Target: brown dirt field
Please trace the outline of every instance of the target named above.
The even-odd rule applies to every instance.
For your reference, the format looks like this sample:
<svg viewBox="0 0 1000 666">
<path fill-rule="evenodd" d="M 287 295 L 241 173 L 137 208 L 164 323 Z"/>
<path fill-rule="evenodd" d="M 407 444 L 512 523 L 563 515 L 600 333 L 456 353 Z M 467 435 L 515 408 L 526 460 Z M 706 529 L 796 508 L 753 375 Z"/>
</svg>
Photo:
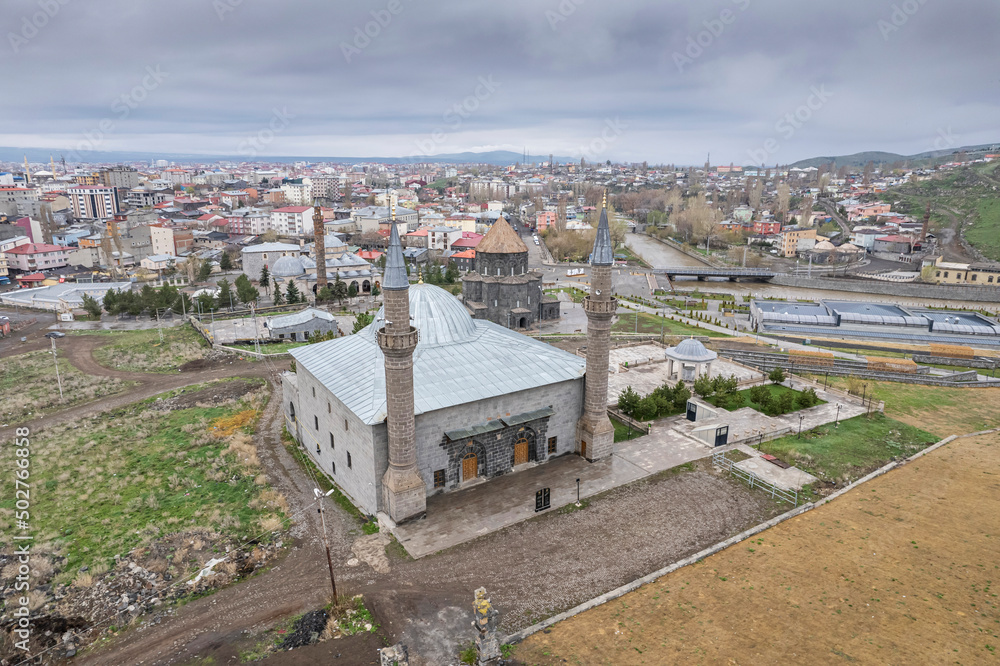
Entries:
<svg viewBox="0 0 1000 666">
<path fill-rule="evenodd" d="M 861 486 L 834 501 L 781 524 L 629 594 L 531 636 L 514 653 L 525 664 L 606 664 L 893 663 L 897 664 L 996 663 L 1000 657 L 1000 482 L 1000 435 L 958 439 L 924 457 Z"/>
</svg>

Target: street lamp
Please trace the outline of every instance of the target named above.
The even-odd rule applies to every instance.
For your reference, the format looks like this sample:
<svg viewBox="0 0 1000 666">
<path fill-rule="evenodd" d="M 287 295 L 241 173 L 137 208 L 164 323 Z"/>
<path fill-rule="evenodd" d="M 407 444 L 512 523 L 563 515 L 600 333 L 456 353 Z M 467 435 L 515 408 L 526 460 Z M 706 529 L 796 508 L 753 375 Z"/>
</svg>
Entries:
<svg viewBox="0 0 1000 666">
<path fill-rule="evenodd" d="M 839 427 L 839 416 L 841 409 L 842 406 L 839 402 L 837 405 L 837 415 L 835 423 L 835 427 Z"/>
<path fill-rule="evenodd" d="M 337 595 L 336 586 L 331 556 L 326 534 L 325 521 L 325 515 L 323 511 L 323 504 L 322 499 L 330 495 L 334 492 L 335 488 L 331 488 L 325 495 L 320 489 L 314 487 L 314 494 L 318 501 L 318 512 L 320 513 L 323 532 L 323 540 L 326 552 L 333 594 L 333 602 L 335 606 L 337 602 Z"/>
<path fill-rule="evenodd" d="M 800 414 L 799 418 L 799 422 L 798 439 L 801 439 L 802 425 L 804 417 L 804 416 Z"/>
<path fill-rule="evenodd" d="M 576 479 L 577 489 L 577 500 L 575 505 L 576 507 L 580 507 L 581 506 L 580 497 L 580 479 L 578 478 Z"/>
</svg>

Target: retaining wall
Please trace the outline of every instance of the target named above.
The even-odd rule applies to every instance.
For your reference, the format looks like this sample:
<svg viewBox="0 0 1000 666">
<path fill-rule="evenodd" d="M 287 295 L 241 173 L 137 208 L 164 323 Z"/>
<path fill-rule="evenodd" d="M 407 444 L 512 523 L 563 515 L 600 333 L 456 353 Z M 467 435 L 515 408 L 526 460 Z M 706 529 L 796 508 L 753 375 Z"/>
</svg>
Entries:
<svg viewBox="0 0 1000 666">
<path fill-rule="evenodd" d="M 788 275 L 776 275 L 769 283 L 783 286 L 896 296 L 950 300 L 954 299 L 967 301 L 1000 303 L 1000 287 L 974 287 L 955 285 L 941 285 L 917 283 L 900 283 L 842 278 L 797 277 Z"/>
</svg>

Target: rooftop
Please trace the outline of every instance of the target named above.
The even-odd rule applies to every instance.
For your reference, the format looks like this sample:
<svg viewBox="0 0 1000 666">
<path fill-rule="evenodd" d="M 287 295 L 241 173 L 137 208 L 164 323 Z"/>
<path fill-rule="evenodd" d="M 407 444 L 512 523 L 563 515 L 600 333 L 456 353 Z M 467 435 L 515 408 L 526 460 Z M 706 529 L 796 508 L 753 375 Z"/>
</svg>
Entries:
<svg viewBox="0 0 1000 666">
<path fill-rule="evenodd" d="M 505 219 L 501 216 L 493 225 L 477 246 L 477 251 L 483 253 L 496 253 L 507 254 L 527 252 L 527 247 Z"/>
</svg>

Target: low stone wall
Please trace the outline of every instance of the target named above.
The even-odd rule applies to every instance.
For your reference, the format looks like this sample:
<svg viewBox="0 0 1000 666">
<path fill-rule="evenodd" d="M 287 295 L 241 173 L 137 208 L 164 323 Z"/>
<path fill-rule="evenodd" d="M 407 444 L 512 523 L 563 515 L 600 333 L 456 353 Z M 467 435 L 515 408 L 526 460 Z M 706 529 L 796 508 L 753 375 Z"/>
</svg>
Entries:
<svg viewBox="0 0 1000 666">
<path fill-rule="evenodd" d="M 930 298 L 948 300 L 953 299 L 980 302 L 1000 302 L 1000 287 L 975 287 L 956 285 L 941 285 L 917 283 L 901 283 L 845 278 L 814 278 L 778 275 L 771 279 L 771 284 L 794 287 L 896 296 L 903 296 L 913 298 Z"/>
<path fill-rule="evenodd" d="M 981 357 L 977 357 L 973 359 L 965 359 L 925 355 L 915 353 L 911 356 L 913 361 L 919 364 L 927 364 L 944 365 L 975 368 L 990 369 L 1000 366 L 1000 359 L 992 359 Z"/>
<path fill-rule="evenodd" d="M 649 434 L 650 429 L 647 425 L 628 416 L 621 412 L 616 408 L 609 407 L 607 411 L 610 417 L 621 422 L 635 430 L 643 433 L 644 434 Z"/>
</svg>

